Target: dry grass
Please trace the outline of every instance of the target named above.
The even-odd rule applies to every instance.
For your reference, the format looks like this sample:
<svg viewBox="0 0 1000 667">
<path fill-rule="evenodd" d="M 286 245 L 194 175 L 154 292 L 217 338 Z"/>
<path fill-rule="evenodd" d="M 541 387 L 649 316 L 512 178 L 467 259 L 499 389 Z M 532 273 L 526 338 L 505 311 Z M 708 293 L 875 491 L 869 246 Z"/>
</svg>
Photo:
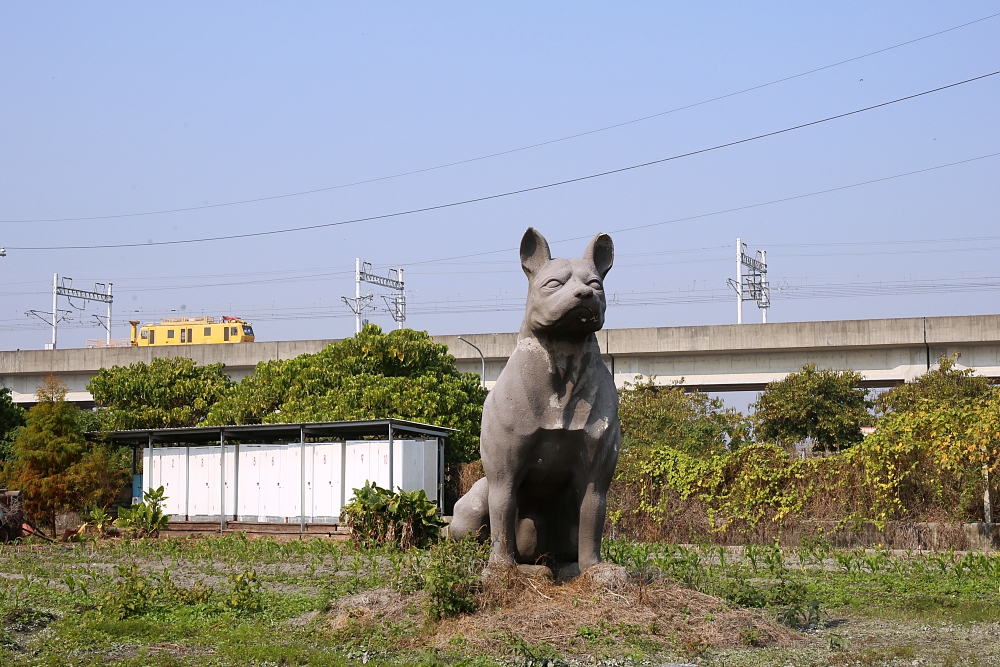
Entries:
<svg viewBox="0 0 1000 667">
<path fill-rule="evenodd" d="M 734 608 L 721 599 L 676 586 L 660 584 L 646 585 L 630 582 L 613 590 L 596 584 L 586 575 L 564 584 L 530 578 L 515 570 L 497 572 L 494 568 L 477 597 L 478 612 L 424 625 L 419 637 L 411 636 L 412 645 L 446 649 L 461 647 L 463 652 L 509 657 L 528 647 L 542 647 L 566 655 L 593 655 L 599 653 L 623 653 L 630 647 L 641 647 L 644 653 L 661 651 L 675 654 L 696 655 L 708 647 L 726 648 L 744 646 L 788 646 L 802 642 L 799 634 L 765 617 L 761 612 Z M 339 630 L 413 617 L 422 608 L 423 595 L 405 595 L 385 588 L 341 599 L 331 621 L 332 629 Z"/>
<path fill-rule="evenodd" d="M 485 476 L 481 460 L 477 460 L 470 463 L 460 464 L 457 471 L 459 496 L 466 494 L 478 480 Z"/>
</svg>

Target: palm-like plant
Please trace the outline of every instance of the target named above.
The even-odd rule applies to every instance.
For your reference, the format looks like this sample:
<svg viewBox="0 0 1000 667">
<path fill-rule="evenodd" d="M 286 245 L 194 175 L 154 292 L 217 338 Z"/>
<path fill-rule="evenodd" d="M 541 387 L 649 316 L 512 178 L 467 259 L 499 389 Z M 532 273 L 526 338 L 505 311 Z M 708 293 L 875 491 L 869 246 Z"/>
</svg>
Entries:
<svg viewBox="0 0 1000 667">
<path fill-rule="evenodd" d="M 343 508 L 355 542 L 363 546 L 392 545 L 405 549 L 415 546 L 423 548 L 438 539 L 444 522 L 438 517 L 436 504 L 428 499 L 424 490 L 392 492 L 367 482 L 362 488 L 354 490 L 354 498 Z"/>
</svg>

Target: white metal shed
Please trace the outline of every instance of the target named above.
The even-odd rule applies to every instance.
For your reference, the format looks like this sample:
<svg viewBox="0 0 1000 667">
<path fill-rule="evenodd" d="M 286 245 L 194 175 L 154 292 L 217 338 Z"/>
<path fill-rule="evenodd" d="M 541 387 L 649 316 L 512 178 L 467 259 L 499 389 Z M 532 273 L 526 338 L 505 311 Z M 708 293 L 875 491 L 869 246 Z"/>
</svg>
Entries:
<svg viewBox="0 0 1000 667">
<path fill-rule="evenodd" d="M 186 520 L 218 520 L 223 531 L 227 521 L 299 523 L 303 532 L 307 523 L 339 524 L 342 507 L 353 497 L 353 490 L 371 481 L 386 489 L 422 490 L 441 507 L 445 441 L 454 430 L 400 419 L 362 421 L 203 427 L 118 431 L 103 435 L 114 442 L 132 445 L 137 464 L 140 449 L 143 463 L 142 489 L 165 487 L 165 512 Z"/>
</svg>

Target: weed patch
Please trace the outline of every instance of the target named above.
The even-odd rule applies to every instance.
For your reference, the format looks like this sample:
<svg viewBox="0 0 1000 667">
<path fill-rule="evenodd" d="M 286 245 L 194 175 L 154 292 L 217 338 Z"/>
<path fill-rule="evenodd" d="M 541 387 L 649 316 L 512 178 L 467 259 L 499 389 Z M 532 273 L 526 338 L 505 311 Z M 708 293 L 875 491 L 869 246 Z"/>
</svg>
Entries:
<svg viewBox="0 0 1000 667">
<path fill-rule="evenodd" d="M 981 646 L 988 656 L 1000 659 L 1000 646 L 993 650 L 1000 599 L 1000 556 L 984 554 L 890 552 L 886 550 L 838 550 L 819 539 L 793 551 L 772 546 L 737 549 L 605 540 L 603 556 L 630 572 L 625 583 L 598 585 L 588 576 L 562 584 L 526 578 L 518 570 L 492 567 L 484 579 L 486 548 L 474 542 L 441 542 L 423 550 L 319 540 L 276 541 L 235 536 L 177 539 L 120 539 L 89 541 L 69 547 L 28 543 L 0 547 L 0 664 L 97 666 L 270 664 L 285 665 L 409 664 L 478 666 L 599 663 L 620 664 L 722 657 L 726 664 L 834 664 L 844 655 L 876 665 L 969 663 L 965 646 Z"/>
</svg>

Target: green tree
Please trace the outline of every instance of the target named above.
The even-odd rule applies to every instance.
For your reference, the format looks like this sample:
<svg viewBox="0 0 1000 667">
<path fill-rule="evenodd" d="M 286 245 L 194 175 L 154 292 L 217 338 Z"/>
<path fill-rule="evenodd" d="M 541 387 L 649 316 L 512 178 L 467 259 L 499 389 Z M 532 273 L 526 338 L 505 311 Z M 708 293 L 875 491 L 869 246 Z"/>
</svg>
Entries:
<svg viewBox="0 0 1000 667">
<path fill-rule="evenodd" d="M 414 420 L 458 429 L 445 450 L 448 464 L 468 461 L 478 457 L 479 431 L 485 393 L 476 374 L 458 372 L 453 357 L 444 345 L 436 344 L 427 333 L 406 329 L 384 333 L 376 325 L 368 325 L 356 336 L 331 344 L 317 354 L 305 354 L 290 360 L 262 362 L 251 375 L 232 388 L 209 412 L 208 424 L 235 424 L 394 418 Z"/>
<path fill-rule="evenodd" d="M 87 385 L 98 407 L 101 424 L 107 430 L 195 426 L 206 418 L 210 409 L 233 385 L 221 363 L 199 366 L 191 358 L 154 358 L 149 364 L 138 362 L 125 367 L 119 366 L 101 370 Z"/>
<path fill-rule="evenodd" d="M 917 409 L 923 398 L 941 404 L 953 404 L 959 402 L 989 398 L 996 392 L 996 388 L 987 377 L 975 375 L 974 369 L 959 369 L 955 367 L 958 354 L 948 357 L 941 355 L 937 368 L 933 369 L 913 380 L 881 394 L 876 400 L 877 411 L 883 415 L 892 412 L 911 412 Z"/>
<path fill-rule="evenodd" d="M 78 407 L 65 401 L 66 389 L 62 382 L 50 376 L 39 388 L 36 394 L 37 404 L 27 412 L 26 425 L 19 430 L 13 448 L 13 462 L 4 469 L 4 478 L 10 487 L 19 489 L 24 493 L 26 511 L 31 516 L 51 525 L 54 533 L 56 515 L 61 511 L 78 510 L 88 505 L 107 507 L 127 480 L 128 469 L 122 457 L 100 445 L 89 447 L 80 428 L 82 421 Z"/>
<path fill-rule="evenodd" d="M 817 370 L 815 364 L 806 364 L 799 372 L 790 374 L 782 380 L 769 383 L 754 405 L 755 434 L 759 439 L 775 441 L 787 446 L 811 437 L 816 440 L 818 449 L 828 451 L 846 448 L 862 440 L 861 427 L 872 423 L 873 419 L 869 411 L 871 403 L 868 397 L 869 391 L 860 386 L 864 377 L 853 371 Z"/>
<path fill-rule="evenodd" d="M 746 418 L 736 410 L 725 408 L 723 400 L 698 391 L 686 392 L 682 385 L 663 386 L 654 384 L 654 378 L 643 379 L 640 375 L 634 383 L 626 383 L 619 393 L 620 399 L 619 415 L 626 447 L 648 449 L 658 447 L 668 447 L 693 455 L 716 454 L 741 447 L 748 433 Z"/>
<path fill-rule="evenodd" d="M 16 430 L 24 424 L 25 410 L 13 402 L 10 388 L 0 388 L 0 465 L 11 459 Z"/>
</svg>

